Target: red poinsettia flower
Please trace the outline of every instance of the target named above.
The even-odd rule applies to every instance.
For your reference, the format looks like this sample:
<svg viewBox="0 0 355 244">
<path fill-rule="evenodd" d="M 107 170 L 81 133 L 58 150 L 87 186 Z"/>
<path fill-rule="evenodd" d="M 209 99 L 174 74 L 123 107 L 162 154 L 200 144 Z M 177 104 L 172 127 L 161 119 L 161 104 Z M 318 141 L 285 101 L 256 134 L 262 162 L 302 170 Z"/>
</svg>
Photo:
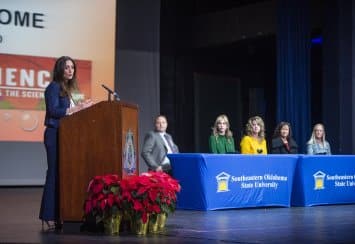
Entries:
<svg viewBox="0 0 355 244">
<path fill-rule="evenodd" d="M 148 213 L 147 212 L 143 212 L 142 215 L 142 222 L 145 223 L 148 221 Z"/>
<path fill-rule="evenodd" d="M 85 214 L 89 214 L 91 211 L 93 207 L 92 202 L 93 201 L 88 200 L 85 202 L 84 209 Z"/>
<path fill-rule="evenodd" d="M 102 179 L 104 184 L 108 186 L 109 186 L 118 182 L 119 182 L 119 176 L 117 175 L 112 174 L 108 175 L 103 176 L 103 178 Z"/>
<path fill-rule="evenodd" d="M 155 201 L 157 199 L 159 191 L 156 189 L 152 189 L 148 192 L 149 198 L 151 201 Z"/>
<path fill-rule="evenodd" d="M 120 210 L 131 214 L 132 217 L 136 219 L 140 219 L 145 223 L 147 220 L 149 215 L 154 215 L 162 212 L 167 213 L 174 211 L 176 202 L 176 195 L 180 190 L 180 186 L 178 182 L 169 175 L 161 172 L 147 172 L 149 173 L 144 173 L 139 176 L 133 176 L 129 178 L 120 180 L 117 175 L 112 174 L 101 176 L 95 176 L 89 183 L 87 191 L 88 191 L 88 196 L 84 204 L 84 208 L 85 214 L 94 213 L 98 220 L 115 211 Z"/>
<path fill-rule="evenodd" d="M 143 206 L 142 202 L 136 200 L 134 201 L 133 202 L 133 209 L 136 211 L 143 211 L 144 209 L 144 204 Z"/>
<path fill-rule="evenodd" d="M 120 193 L 121 195 L 120 186 L 120 180 L 118 175 L 112 174 L 107 175 L 93 177 L 89 183 L 87 191 L 88 191 L 88 195 L 86 200 L 84 204 L 84 209 L 85 215 L 93 214 L 99 222 L 106 216 L 109 216 L 115 212 L 121 210 L 121 202 Z"/>
</svg>

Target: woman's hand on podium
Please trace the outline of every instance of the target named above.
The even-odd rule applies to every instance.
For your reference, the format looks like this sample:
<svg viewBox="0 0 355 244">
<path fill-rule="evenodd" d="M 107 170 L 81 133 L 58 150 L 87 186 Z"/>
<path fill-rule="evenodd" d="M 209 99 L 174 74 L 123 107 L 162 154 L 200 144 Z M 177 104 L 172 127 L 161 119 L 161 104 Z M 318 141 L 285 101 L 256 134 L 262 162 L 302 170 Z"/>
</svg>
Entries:
<svg viewBox="0 0 355 244">
<path fill-rule="evenodd" d="M 79 110 L 87 108 L 93 105 L 95 103 L 90 99 L 86 99 L 85 101 L 81 102 L 79 102 L 79 106 L 81 106 L 81 109 Z"/>
<path fill-rule="evenodd" d="M 85 101 L 81 101 L 76 105 L 73 107 L 68 108 L 66 112 L 67 115 L 70 115 L 77 112 L 81 110 L 89 107 L 93 105 L 94 104 L 92 100 L 90 99 L 86 99 Z"/>
<path fill-rule="evenodd" d="M 67 108 L 66 113 L 66 115 L 70 115 L 79 111 L 80 111 L 80 107 L 81 106 L 77 105 L 69 108 Z"/>
</svg>

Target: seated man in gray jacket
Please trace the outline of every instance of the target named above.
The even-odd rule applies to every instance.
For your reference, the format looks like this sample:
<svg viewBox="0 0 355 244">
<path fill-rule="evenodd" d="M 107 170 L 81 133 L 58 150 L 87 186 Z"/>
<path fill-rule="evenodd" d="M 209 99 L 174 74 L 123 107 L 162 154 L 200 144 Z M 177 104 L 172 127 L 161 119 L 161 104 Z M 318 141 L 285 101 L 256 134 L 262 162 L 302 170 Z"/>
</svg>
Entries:
<svg viewBox="0 0 355 244">
<path fill-rule="evenodd" d="M 172 137 L 166 131 L 168 125 L 166 117 L 162 115 L 158 115 L 155 120 L 155 130 L 147 133 L 144 139 L 141 155 L 146 163 L 149 170 L 160 172 L 163 171 L 167 173 L 170 173 L 171 168 L 169 159 L 167 157 L 167 153 L 178 153 L 178 147 L 173 141 Z"/>
</svg>

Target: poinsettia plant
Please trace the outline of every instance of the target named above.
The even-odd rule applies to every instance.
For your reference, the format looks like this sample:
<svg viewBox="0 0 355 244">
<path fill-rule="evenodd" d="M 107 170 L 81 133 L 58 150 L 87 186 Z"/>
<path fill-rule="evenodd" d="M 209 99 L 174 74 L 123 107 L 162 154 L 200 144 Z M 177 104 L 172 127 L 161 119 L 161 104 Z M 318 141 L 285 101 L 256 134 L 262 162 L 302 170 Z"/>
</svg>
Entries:
<svg viewBox="0 0 355 244">
<path fill-rule="evenodd" d="M 170 175 L 162 172 L 150 172 L 144 173 L 139 176 L 134 176 L 121 180 L 117 175 L 113 174 L 99 176 L 95 176 L 90 182 L 87 190 L 88 194 L 84 204 L 85 219 L 94 217 L 96 223 L 102 222 L 107 217 L 117 214 L 128 214 L 134 220 L 142 220 L 143 224 L 147 222 L 149 216 L 153 217 L 160 213 L 168 214 L 174 211 L 177 199 L 176 195 L 180 190 L 180 186 L 177 180 L 173 179 Z"/>
<path fill-rule="evenodd" d="M 174 179 L 169 175 L 165 173 L 159 172 L 150 172 L 146 173 L 143 173 L 143 175 L 149 176 L 152 183 L 152 189 L 157 192 L 157 194 L 155 200 L 159 205 L 162 213 L 168 214 L 174 212 L 175 210 L 177 198 L 177 194 L 180 190 L 181 189 L 180 185 L 177 180 Z"/>
<path fill-rule="evenodd" d="M 122 196 L 122 200 L 124 208 L 135 221 L 141 219 L 145 224 L 147 221 L 149 213 L 154 212 L 160 212 L 160 209 L 158 205 L 154 203 L 153 198 L 154 200 L 154 192 L 150 191 L 151 185 L 148 177 L 142 176 L 134 176 L 128 179 L 123 179 L 121 182 Z"/>
<path fill-rule="evenodd" d="M 149 173 L 144 173 L 139 176 L 135 176 L 128 179 L 123 179 L 120 183 L 122 194 L 122 204 L 124 209 L 128 210 L 131 215 L 137 220 L 141 219 L 143 223 L 146 223 L 148 216 L 154 216 L 160 213 L 165 213 L 167 214 L 175 210 L 176 198 L 176 193 L 180 191 L 180 186 L 177 181 L 167 174 L 162 172 L 147 172 Z"/>
<path fill-rule="evenodd" d="M 94 216 L 97 224 L 103 220 L 103 219 L 119 213 L 122 211 L 121 191 L 120 184 L 120 179 L 118 175 L 112 174 L 100 176 L 95 176 L 89 183 L 87 191 L 88 194 L 86 199 L 84 205 L 85 216 Z"/>
</svg>

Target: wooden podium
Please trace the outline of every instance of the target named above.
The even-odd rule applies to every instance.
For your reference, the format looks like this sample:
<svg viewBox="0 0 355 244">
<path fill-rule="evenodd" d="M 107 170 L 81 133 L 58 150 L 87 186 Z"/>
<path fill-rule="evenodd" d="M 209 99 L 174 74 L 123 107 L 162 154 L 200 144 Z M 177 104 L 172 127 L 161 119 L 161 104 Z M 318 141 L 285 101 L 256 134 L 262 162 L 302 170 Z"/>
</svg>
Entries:
<svg viewBox="0 0 355 244">
<path fill-rule="evenodd" d="M 59 131 L 59 180 L 60 216 L 63 221 L 81 221 L 84 214 L 83 205 L 87 194 L 86 190 L 89 182 L 95 175 L 113 174 L 117 174 L 123 178 L 138 174 L 138 106 L 122 102 L 114 101 L 102 101 L 86 109 L 66 117 L 61 120 Z"/>
</svg>

